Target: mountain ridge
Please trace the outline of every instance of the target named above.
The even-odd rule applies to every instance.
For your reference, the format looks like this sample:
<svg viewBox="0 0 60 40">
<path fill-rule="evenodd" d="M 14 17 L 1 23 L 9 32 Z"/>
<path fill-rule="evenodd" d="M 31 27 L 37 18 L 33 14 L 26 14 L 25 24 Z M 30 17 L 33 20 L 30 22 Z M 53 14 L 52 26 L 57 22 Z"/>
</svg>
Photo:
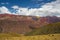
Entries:
<svg viewBox="0 0 60 40">
<path fill-rule="evenodd" d="M 24 33 L 32 31 L 34 29 L 39 28 L 45 25 L 53 23 L 60 22 L 60 17 L 53 16 L 51 17 L 52 16 L 41 17 L 31 16 L 27 16 L 17 15 L 5 14 L 0 14 L 0 31 L 4 33 L 14 32 L 17 33 Z"/>
</svg>

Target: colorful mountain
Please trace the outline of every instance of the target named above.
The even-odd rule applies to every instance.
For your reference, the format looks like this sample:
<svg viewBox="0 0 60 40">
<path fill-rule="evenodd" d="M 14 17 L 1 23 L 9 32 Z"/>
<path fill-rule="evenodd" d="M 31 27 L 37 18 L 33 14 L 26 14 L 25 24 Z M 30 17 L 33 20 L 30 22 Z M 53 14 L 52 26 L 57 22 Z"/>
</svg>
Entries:
<svg viewBox="0 0 60 40">
<path fill-rule="evenodd" d="M 0 14 L 0 32 L 5 33 L 11 33 L 9 32 L 18 33 L 26 33 L 32 31 L 34 29 L 39 28 L 48 24 L 59 22 L 60 22 L 60 17 L 52 16 L 40 17 L 39 18 L 35 16 L 25 16 L 19 15 L 7 14 Z"/>
</svg>

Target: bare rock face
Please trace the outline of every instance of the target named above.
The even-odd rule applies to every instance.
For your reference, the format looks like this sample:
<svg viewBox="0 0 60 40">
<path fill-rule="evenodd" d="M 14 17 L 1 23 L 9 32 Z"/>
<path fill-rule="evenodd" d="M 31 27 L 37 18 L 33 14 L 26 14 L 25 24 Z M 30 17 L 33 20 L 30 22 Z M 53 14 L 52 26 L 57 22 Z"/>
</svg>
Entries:
<svg viewBox="0 0 60 40">
<path fill-rule="evenodd" d="M 0 14 L 0 34 L 1 32 L 4 33 L 22 33 L 20 34 L 24 33 L 22 34 L 32 31 L 32 29 L 39 28 L 43 26 L 51 23 L 60 22 L 60 18 L 58 17 L 53 16 L 53 17 L 48 16 L 46 17 L 40 17 L 38 18 L 34 16 L 24 16 L 18 15 L 6 14 Z"/>
</svg>

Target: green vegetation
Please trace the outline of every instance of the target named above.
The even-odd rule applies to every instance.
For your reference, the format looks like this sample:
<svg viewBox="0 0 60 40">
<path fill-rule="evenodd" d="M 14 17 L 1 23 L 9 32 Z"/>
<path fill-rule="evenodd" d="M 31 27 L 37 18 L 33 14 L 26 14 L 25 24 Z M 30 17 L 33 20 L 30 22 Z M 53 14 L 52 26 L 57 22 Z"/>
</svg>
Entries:
<svg viewBox="0 0 60 40">
<path fill-rule="evenodd" d="M 34 30 L 30 32 L 25 34 L 26 35 L 42 35 L 49 34 L 53 34 L 60 33 L 60 22 L 57 23 L 49 24 L 45 26 L 41 27 L 38 29 L 34 29 Z"/>
</svg>

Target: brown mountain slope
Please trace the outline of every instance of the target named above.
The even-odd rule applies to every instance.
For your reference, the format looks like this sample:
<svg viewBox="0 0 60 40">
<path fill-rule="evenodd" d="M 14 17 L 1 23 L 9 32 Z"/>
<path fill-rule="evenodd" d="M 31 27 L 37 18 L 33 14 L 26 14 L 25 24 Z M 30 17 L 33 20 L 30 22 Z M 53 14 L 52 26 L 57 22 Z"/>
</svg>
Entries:
<svg viewBox="0 0 60 40">
<path fill-rule="evenodd" d="M 40 17 L 38 18 L 34 16 L 26 16 L 18 15 L 6 14 L 0 14 L 0 32 L 7 33 L 12 33 L 10 32 L 17 33 L 23 33 L 30 32 L 32 29 L 39 28 L 42 26 L 46 25 L 51 23 L 60 22 L 60 18 L 54 16 L 52 17 L 49 16 L 45 17 Z"/>
<path fill-rule="evenodd" d="M 0 32 L 7 33 L 13 32 L 14 33 L 23 33 L 30 32 L 32 29 L 29 27 L 36 27 L 36 28 L 40 26 L 36 25 L 37 24 L 36 21 L 33 20 L 31 16 L 27 16 L 29 17 L 25 16 L 15 15 L 5 14 L 1 14 L 0 19 Z"/>
</svg>

